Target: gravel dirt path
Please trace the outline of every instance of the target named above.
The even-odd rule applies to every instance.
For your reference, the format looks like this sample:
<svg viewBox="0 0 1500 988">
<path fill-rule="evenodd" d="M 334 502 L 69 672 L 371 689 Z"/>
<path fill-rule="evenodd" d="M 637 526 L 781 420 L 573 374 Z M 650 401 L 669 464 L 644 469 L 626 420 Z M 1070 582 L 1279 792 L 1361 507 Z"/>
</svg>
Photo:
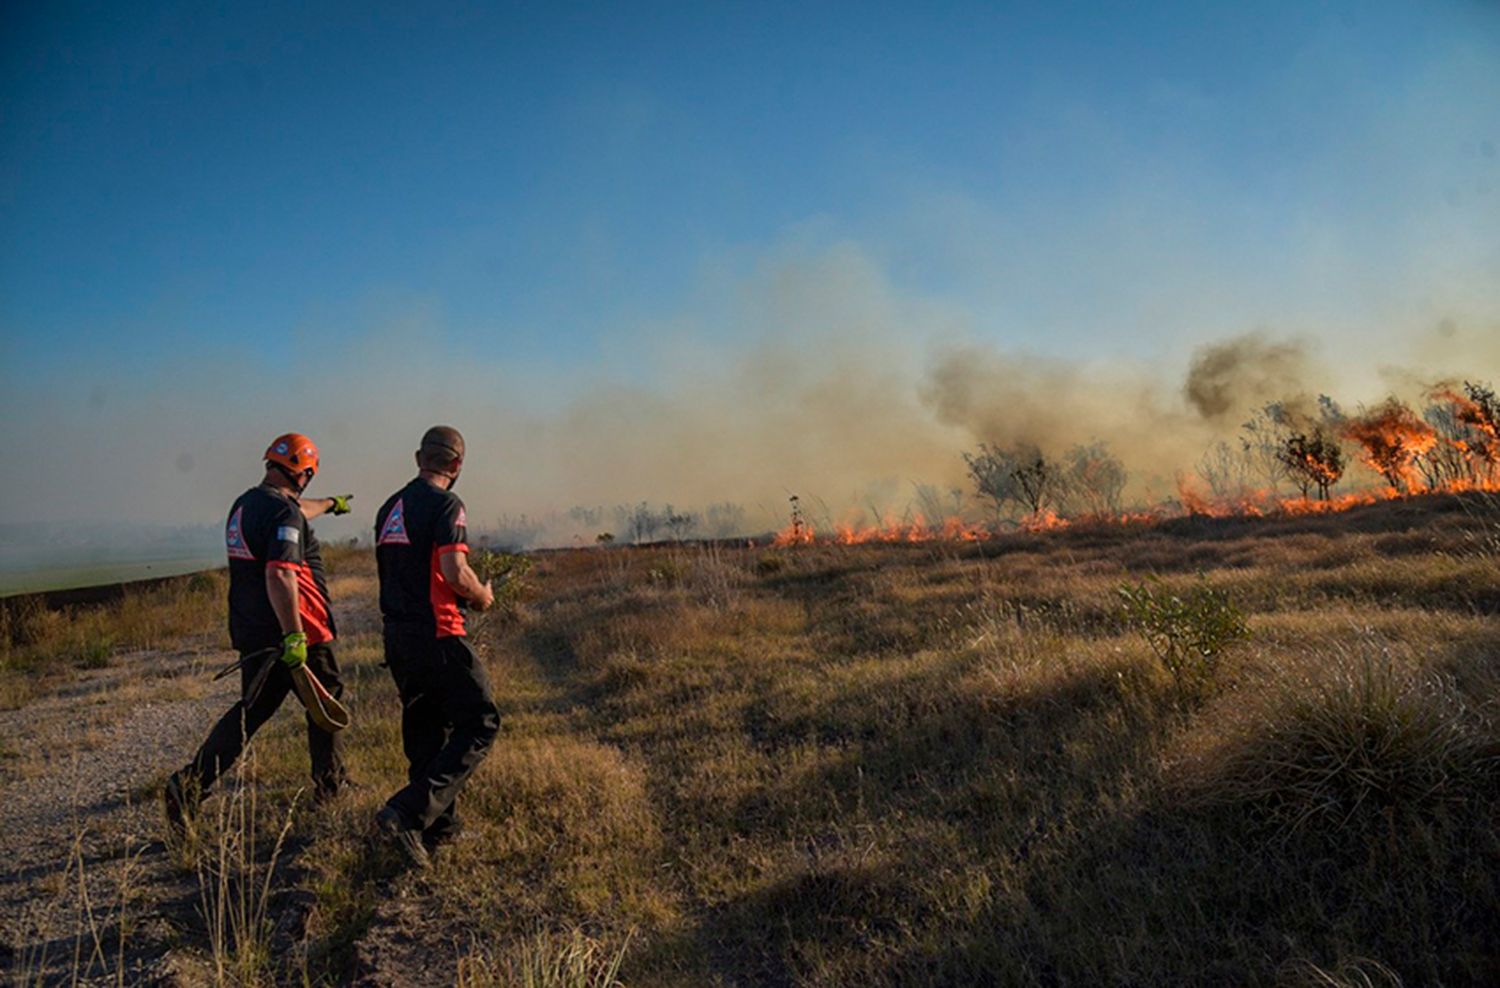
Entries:
<svg viewBox="0 0 1500 988">
<path fill-rule="evenodd" d="M 116 983 L 123 967 L 127 983 L 173 982 L 169 953 L 182 923 L 195 914 L 197 884 L 166 853 L 158 792 L 162 779 L 186 760 L 216 716 L 234 702 L 237 679 L 211 683 L 212 672 L 234 658 L 205 639 L 170 651 L 121 653 L 106 668 L 84 671 L 16 710 L 0 711 L 0 732 L 7 756 L 0 764 L 0 962 L 14 982 L 72 982 L 74 974 Z M 119 931 L 122 908 L 129 934 L 121 954 Z"/>
<path fill-rule="evenodd" d="M 238 675 L 214 683 L 211 676 L 234 659 L 220 635 L 205 635 L 163 650 L 116 653 L 105 668 L 82 670 L 43 688 L 22 709 L 0 710 L 0 982 L 7 984 L 101 984 L 206 985 L 217 981 L 205 955 L 205 928 L 197 876 L 167 846 L 159 791 L 167 775 L 187 761 L 216 719 L 237 699 Z M 421 983 L 424 969 L 400 949 L 401 931 L 422 925 L 406 914 L 402 895 L 392 895 L 374 926 L 371 944 L 356 947 L 362 975 L 378 984 Z M 273 952 L 287 954 L 298 947 L 312 898 L 297 888 L 299 840 L 285 848 L 277 867 Z M 333 582 L 336 615 L 344 641 L 378 630 L 372 579 L 348 578 Z M 275 719 L 297 716 L 297 703 L 288 701 Z"/>
</svg>

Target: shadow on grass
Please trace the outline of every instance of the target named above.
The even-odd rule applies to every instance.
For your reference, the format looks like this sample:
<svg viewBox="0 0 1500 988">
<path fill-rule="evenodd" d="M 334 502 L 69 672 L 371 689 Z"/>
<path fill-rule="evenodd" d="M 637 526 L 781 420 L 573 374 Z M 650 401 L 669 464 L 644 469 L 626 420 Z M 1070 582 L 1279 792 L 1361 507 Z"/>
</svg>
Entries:
<svg viewBox="0 0 1500 988">
<path fill-rule="evenodd" d="M 1490 983 L 1500 971 L 1500 952 L 1489 935 L 1500 915 L 1500 838 L 1492 829 L 1500 804 L 1493 795 L 1459 806 L 1415 806 L 1410 813 L 1370 808 L 1341 826 L 1288 835 L 1270 832 L 1244 810 L 1197 811 L 1175 805 L 1156 773 L 1162 743 L 1183 721 L 1167 699 L 1107 662 L 1017 695 L 980 694 L 951 666 L 940 666 L 829 700 L 801 721 L 764 730 L 810 733 L 832 755 L 816 771 L 783 776 L 728 808 L 680 808 L 674 825 L 686 838 L 705 827 L 728 830 L 765 848 L 764 879 L 704 912 L 679 942 L 659 944 L 657 956 L 697 955 L 728 982 L 773 985 L 843 984 L 1046 985 L 1080 984 L 1277 983 L 1294 962 L 1333 966 L 1353 957 L 1372 957 L 1415 983 Z"/>
<path fill-rule="evenodd" d="M 771 734 L 811 735 L 834 756 L 815 772 L 788 774 L 729 807 L 705 808 L 677 824 L 689 832 L 707 826 L 736 830 L 747 840 L 769 843 L 780 860 L 773 877 L 704 914 L 684 943 L 665 947 L 707 957 L 722 977 L 759 984 L 923 983 L 951 968 L 939 983 L 974 984 L 961 951 L 946 958 L 932 945 L 971 934 L 984 898 L 964 886 L 997 881 L 988 875 L 1024 873 L 1030 859 L 1055 854 L 1057 823 L 1093 818 L 1099 800 L 1118 799 L 1170 720 L 1155 699 L 1126 704 L 1129 727 L 1119 722 L 1121 669 L 1111 666 L 1091 668 L 1019 696 L 969 692 L 958 661 L 881 684 L 878 690 L 837 696 L 799 722 L 778 724 Z M 916 939 L 934 953 L 906 957 L 892 945 Z"/>
</svg>

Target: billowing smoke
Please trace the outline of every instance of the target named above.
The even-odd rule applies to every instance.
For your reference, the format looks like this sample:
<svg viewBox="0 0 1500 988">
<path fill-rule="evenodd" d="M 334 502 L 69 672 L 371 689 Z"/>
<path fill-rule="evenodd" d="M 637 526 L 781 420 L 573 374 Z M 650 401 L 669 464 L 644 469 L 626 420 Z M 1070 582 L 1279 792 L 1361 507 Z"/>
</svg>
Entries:
<svg viewBox="0 0 1500 988">
<path fill-rule="evenodd" d="M 983 442 L 1006 447 L 1029 444 L 1055 457 L 1071 446 L 1103 441 L 1136 475 L 1135 492 L 1170 486 L 1173 473 L 1190 465 L 1214 432 L 1172 396 L 1172 387 L 1144 367 L 1064 362 L 1003 353 L 990 346 L 970 345 L 938 352 L 920 388 L 924 402 L 938 421 L 961 427 L 972 445 Z"/>
<path fill-rule="evenodd" d="M 1261 333 L 1249 333 L 1232 339 L 1203 346 L 1195 353 L 1183 387 L 1183 396 L 1191 407 L 1205 419 L 1218 422 L 1244 415 L 1246 410 L 1268 402 L 1306 393 L 1310 381 L 1315 379 L 1304 342 L 1274 340 Z"/>
<path fill-rule="evenodd" d="M 295 427 L 322 445 L 326 464 L 313 493 L 355 492 L 354 519 L 319 521 L 319 531 L 334 538 L 366 534 L 375 506 L 413 473 L 411 455 L 424 428 L 445 421 L 465 431 L 470 455 L 461 485 L 477 527 L 527 515 L 540 541 L 566 544 L 618 526 L 613 509 L 646 501 L 696 513 L 719 501 L 741 506 L 746 531 L 763 531 L 784 523 L 790 493 L 836 521 L 852 512 L 903 512 L 923 483 L 945 494 L 971 489 L 962 455 L 982 443 L 1035 445 L 1055 456 L 1076 445 L 1103 441 L 1130 471 L 1129 500 L 1167 497 L 1213 441 L 1233 438 L 1244 420 L 1263 402 L 1328 392 L 1350 407 L 1380 401 L 1389 387 L 1408 397 L 1441 378 L 1500 380 L 1496 321 L 1466 316 L 1443 329 L 1411 333 L 1414 349 L 1394 324 L 1331 369 L 1313 357 L 1313 341 L 1329 352 L 1333 338 L 1260 332 L 1201 343 L 1177 364 L 1098 358 L 1067 361 L 981 341 L 969 315 L 898 291 L 856 250 L 837 250 L 770 268 L 739 287 L 730 306 L 631 334 L 628 354 L 587 373 L 463 358 L 464 345 L 443 339 L 441 321 L 422 315 L 371 334 L 356 351 L 320 351 L 315 339 L 294 359 L 272 354 L 268 365 L 244 354 L 163 368 L 155 378 L 79 369 L 70 387 L 12 387 L 0 400 L 9 422 L 0 455 L 36 481 L 0 490 L 0 521 L 122 520 L 216 526 L 233 495 L 258 480 L 258 459 L 269 437 Z"/>
</svg>

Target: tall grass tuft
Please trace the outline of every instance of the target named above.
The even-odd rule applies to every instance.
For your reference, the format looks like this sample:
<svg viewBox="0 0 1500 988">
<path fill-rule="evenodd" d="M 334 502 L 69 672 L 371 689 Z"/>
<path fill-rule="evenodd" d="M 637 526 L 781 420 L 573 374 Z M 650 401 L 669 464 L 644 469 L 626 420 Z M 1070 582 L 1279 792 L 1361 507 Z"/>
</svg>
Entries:
<svg viewBox="0 0 1500 988">
<path fill-rule="evenodd" d="M 216 985 L 248 986 L 269 983 L 274 979 L 274 965 L 271 953 L 272 920 L 270 910 L 276 867 L 292 825 L 296 799 L 292 801 L 263 861 L 260 856 L 261 827 L 258 810 L 257 786 L 248 778 L 253 774 L 253 746 L 246 746 L 244 766 L 226 793 L 216 801 L 214 818 L 199 821 L 196 866 L 201 913 L 205 922 Z"/>
<path fill-rule="evenodd" d="M 1465 536 L 1467 552 L 1474 556 L 1500 561 L 1500 492 L 1478 492 L 1461 498 L 1459 503 L 1470 522 Z"/>
<path fill-rule="evenodd" d="M 1402 988 L 1403 981 L 1395 972 L 1385 965 L 1371 959 L 1360 958 L 1345 960 L 1328 969 L 1307 961 L 1294 962 L 1284 967 L 1278 979 L 1278 984 L 1288 988 Z"/>
<path fill-rule="evenodd" d="M 1424 811 L 1473 799 L 1495 780 L 1500 764 L 1495 741 L 1486 724 L 1467 707 L 1449 679 L 1395 660 L 1388 652 L 1364 648 L 1355 654 L 1337 654 L 1320 664 L 1306 681 L 1283 685 L 1253 705 L 1238 734 L 1199 765 L 1198 792 L 1208 803 L 1243 806 L 1281 830 L 1343 828 L 1382 812 Z"/>
<path fill-rule="evenodd" d="M 630 934 L 615 950 L 605 944 L 575 928 L 565 934 L 537 933 L 523 940 L 503 958 L 497 960 L 479 953 L 459 960 L 456 984 L 461 988 L 615 988 L 620 985 L 619 972 L 631 940 Z"/>
</svg>

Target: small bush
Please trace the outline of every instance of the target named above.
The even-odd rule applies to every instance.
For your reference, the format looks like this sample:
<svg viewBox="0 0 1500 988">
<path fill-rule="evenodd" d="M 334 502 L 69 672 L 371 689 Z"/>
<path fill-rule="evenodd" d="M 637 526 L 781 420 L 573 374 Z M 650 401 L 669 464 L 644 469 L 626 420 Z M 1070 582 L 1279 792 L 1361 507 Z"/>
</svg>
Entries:
<svg viewBox="0 0 1500 988">
<path fill-rule="evenodd" d="M 534 560 L 528 555 L 483 549 L 479 549 L 470 554 L 470 564 L 481 581 L 491 583 L 495 594 L 494 610 L 508 616 L 513 616 L 519 606 L 531 593 L 534 588 L 529 578 L 534 566 Z"/>
<path fill-rule="evenodd" d="M 97 669 L 107 667 L 115 645 L 113 636 L 106 633 L 83 634 L 72 647 L 72 654 L 75 661 L 82 669 Z"/>
<path fill-rule="evenodd" d="M 1123 619 L 1128 626 L 1142 634 L 1182 692 L 1198 690 L 1212 683 L 1220 652 L 1230 645 L 1249 637 L 1249 630 L 1243 615 L 1226 591 L 1214 589 L 1202 580 L 1185 594 L 1174 593 L 1157 578 L 1135 585 L 1124 584 L 1117 590 L 1124 602 Z"/>
</svg>

